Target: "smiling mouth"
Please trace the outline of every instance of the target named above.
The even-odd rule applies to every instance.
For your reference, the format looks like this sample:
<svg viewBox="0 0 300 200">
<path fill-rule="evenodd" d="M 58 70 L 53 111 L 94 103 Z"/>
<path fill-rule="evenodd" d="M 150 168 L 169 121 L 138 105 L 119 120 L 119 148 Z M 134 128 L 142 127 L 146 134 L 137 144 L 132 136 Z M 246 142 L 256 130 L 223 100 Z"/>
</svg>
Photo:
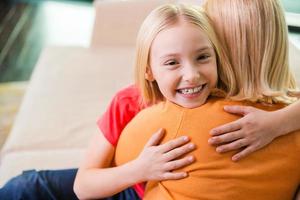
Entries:
<svg viewBox="0 0 300 200">
<path fill-rule="evenodd" d="M 178 89 L 177 92 L 178 92 L 185 95 L 191 95 L 196 94 L 201 92 L 202 90 L 206 85 L 207 84 L 202 84 L 204 85 L 196 86 L 198 87 L 188 88 Z"/>
</svg>

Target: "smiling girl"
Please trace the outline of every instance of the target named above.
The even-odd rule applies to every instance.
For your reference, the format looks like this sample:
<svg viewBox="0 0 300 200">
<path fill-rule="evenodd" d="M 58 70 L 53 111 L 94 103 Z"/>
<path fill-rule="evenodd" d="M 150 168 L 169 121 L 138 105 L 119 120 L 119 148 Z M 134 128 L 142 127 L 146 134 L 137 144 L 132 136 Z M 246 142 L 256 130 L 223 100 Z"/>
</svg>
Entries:
<svg viewBox="0 0 300 200">
<path fill-rule="evenodd" d="M 150 104 L 169 99 L 185 107 L 192 108 L 200 106 L 205 103 L 212 90 L 218 90 L 227 89 L 227 85 L 234 81 L 229 72 L 231 68 L 226 59 L 207 17 L 204 12 L 189 6 L 171 5 L 165 5 L 152 11 L 143 24 L 138 39 L 136 64 L 139 78 L 138 82 L 143 82 L 147 88 L 142 91 Z M 160 145 L 158 145 L 163 135 L 162 131 L 146 139 L 133 139 L 124 153 L 131 151 L 131 147 L 141 147 L 145 149 L 132 161 L 115 166 L 113 161 L 115 150 L 103 135 L 99 134 L 97 146 L 89 151 L 87 159 L 79 169 L 75 182 L 75 191 L 79 198 L 83 199 L 96 198 L 102 198 L 113 195 L 123 190 L 127 194 L 130 189 L 124 190 L 134 185 L 135 190 L 142 198 L 143 194 L 142 184 L 136 184 L 149 181 L 174 180 L 185 178 L 188 174 L 183 171 L 172 171 L 190 164 L 194 161 L 194 156 L 183 156 L 196 148 L 193 143 L 188 144 L 189 138 L 183 135 Z M 128 195 L 126 199 L 134 199 L 138 196 Z M 221 75 L 219 79 L 217 74 Z"/>
</svg>

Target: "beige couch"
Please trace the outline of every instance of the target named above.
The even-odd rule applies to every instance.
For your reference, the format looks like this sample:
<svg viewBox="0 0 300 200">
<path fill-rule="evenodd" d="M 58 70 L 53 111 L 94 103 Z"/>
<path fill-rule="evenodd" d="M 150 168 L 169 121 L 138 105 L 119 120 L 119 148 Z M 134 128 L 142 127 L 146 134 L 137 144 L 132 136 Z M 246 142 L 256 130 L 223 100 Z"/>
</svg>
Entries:
<svg viewBox="0 0 300 200">
<path fill-rule="evenodd" d="M 175 2 L 175 0 L 133 0 L 129 1 L 99 0 L 94 3 L 96 10 L 95 24 L 90 48 L 76 47 L 47 47 L 42 53 L 35 69 L 12 131 L 1 152 L 0 175 L 0 186 L 4 184 L 8 179 L 28 169 L 59 169 L 77 167 L 87 145 L 90 136 L 97 133 L 96 120 L 103 113 L 114 93 L 121 88 L 133 82 L 133 65 L 136 34 L 139 26 L 149 11 L 160 4 L 168 2 Z"/>
<path fill-rule="evenodd" d="M 89 139 L 92 134 L 97 134 L 96 120 L 103 113 L 114 93 L 121 88 L 133 82 L 134 43 L 138 28 L 146 14 L 153 8 L 160 4 L 167 2 L 179 2 L 175 0 L 131 0 L 127 1 L 109 0 L 95 1 L 96 14 L 95 25 L 90 48 L 76 47 L 47 47 L 41 55 L 31 79 L 29 86 L 13 129 L 1 153 L 0 174 L 0 186 L 4 184 L 8 179 L 28 169 L 58 169 L 78 167 L 79 163 Z M 291 45 L 293 59 L 299 59 L 300 51 Z M 293 62 L 300 63 L 294 60 Z"/>
</svg>

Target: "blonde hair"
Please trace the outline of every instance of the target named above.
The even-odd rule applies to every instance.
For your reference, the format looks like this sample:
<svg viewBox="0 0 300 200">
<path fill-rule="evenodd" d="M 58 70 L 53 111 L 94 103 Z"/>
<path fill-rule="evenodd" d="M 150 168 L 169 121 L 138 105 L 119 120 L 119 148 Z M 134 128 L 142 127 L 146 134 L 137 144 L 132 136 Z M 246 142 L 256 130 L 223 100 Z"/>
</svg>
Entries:
<svg viewBox="0 0 300 200">
<path fill-rule="evenodd" d="M 158 87 L 156 81 L 150 81 L 146 79 L 147 69 L 149 66 L 149 56 L 151 45 L 153 41 L 159 32 L 170 27 L 170 26 L 175 25 L 181 21 L 184 21 L 198 26 L 208 37 L 216 53 L 218 69 L 217 69 L 219 77 L 217 88 L 225 92 L 231 90 L 231 85 L 234 85 L 235 80 L 234 79 L 232 70 L 225 53 L 219 43 L 207 16 L 201 9 L 201 7 L 179 4 L 166 4 L 154 9 L 147 17 L 144 21 L 140 29 L 137 37 L 136 52 L 135 75 L 137 85 L 141 91 L 142 97 L 145 104 L 154 104 L 160 101 L 164 100 L 164 98 Z"/>
<path fill-rule="evenodd" d="M 290 103 L 296 99 L 288 95 L 289 90 L 296 90 L 296 82 L 289 68 L 288 53 L 288 39 L 287 28 L 282 7 L 278 0 L 206 0 L 204 7 L 208 15 L 213 22 L 214 29 L 219 38 L 232 66 L 234 74 L 236 80 L 236 84 L 228 94 L 231 99 L 236 100 L 248 100 L 256 102 L 266 102 L 270 103 L 277 102 Z"/>
</svg>

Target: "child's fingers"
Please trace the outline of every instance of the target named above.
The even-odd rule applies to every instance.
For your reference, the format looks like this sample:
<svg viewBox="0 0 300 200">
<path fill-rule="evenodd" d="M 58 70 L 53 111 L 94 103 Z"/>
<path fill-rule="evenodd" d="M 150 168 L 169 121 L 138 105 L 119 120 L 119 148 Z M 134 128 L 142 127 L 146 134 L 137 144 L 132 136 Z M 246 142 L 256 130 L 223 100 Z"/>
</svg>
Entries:
<svg viewBox="0 0 300 200">
<path fill-rule="evenodd" d="M 186 136 L 182 136 L 177 138 L 176 138 L 169 141 L 161 145 L 160 146 L 160 150 L 164 153 L 169 152 L 171 150 L 181 146 L 187 143 L 190 139 Z"/>
<path fill-rule="evenodd" d="M 169 151 L 164 154 L 164 159 L 167 161 L 173 160 L 181 156 L 183 156 L 183 155 L 192 151 L 196 148 L 195 144 L 191 143 L 187 143 L 189 144 L 186 144 L 182 146 L 176 148 Z"/>
<path fill-rule="evenodd" d="M 226 124 L 224 125 L 222 125 L 211 130 L 210 133 L 213 136 L 221 135 L 223 134 L 232 132 L 240 130 L 242 126 L 241 125 L 241 119 L 237 120 Z"/>
<path fill-rule="evenodd" d="M 178 169 L 186 166 L 194 162 L 195 160 L 196 159 L 192 156 L 188 156 L 177 160 L 171 161 L 167 163 L 164 165 L 164 169 L 167 171 L 170 171 Z"/>
<path fill-rule="evenodd" d="M 257 150 L 255 146 L 251 145 L 252 146 L 249 146 L 240 152 L 236 154 L 232 157 L 232 161 L 238 161 L 242 159 L 243 158 L 244 158 L 250 154 Z"/>
<path fill-rule="evenodd" d="M 165 133 L 165 130 L 163 129 L 159 129 L 156 133 L 155 132 L 147 142 L 145 145 L 145 147 L 148 147 L 158 145 L 163 137 Z"/>
<path fill-rule="evenodd" d="M 217 147 L 216 150 L 216 151 L 220 153 L 224 153 L 230 151 L 236 150 L 240 148 L 244 147 L 248 145 L 248 141 L 245 139 L 241 139 L 237 140 L 233 142 L 223 145 Z"/>
<path fill-rule="evenodd" d="M 187 172 L 166 172 L 162 175 L 162 179 L 160 180 L 175 180 L 182 179 L 188 176 Z"/>
<path fill-rule="evenodd" d="M 213 137 L 208 140 L 209 144 L 214 145 L 218 145 L 231 142 L 235 141 L 235 140 L 243 138 L 244 136 L 242 131 L 233 131 L 235 132 L 225 133 L 225 134 Z"/>
</svg>

